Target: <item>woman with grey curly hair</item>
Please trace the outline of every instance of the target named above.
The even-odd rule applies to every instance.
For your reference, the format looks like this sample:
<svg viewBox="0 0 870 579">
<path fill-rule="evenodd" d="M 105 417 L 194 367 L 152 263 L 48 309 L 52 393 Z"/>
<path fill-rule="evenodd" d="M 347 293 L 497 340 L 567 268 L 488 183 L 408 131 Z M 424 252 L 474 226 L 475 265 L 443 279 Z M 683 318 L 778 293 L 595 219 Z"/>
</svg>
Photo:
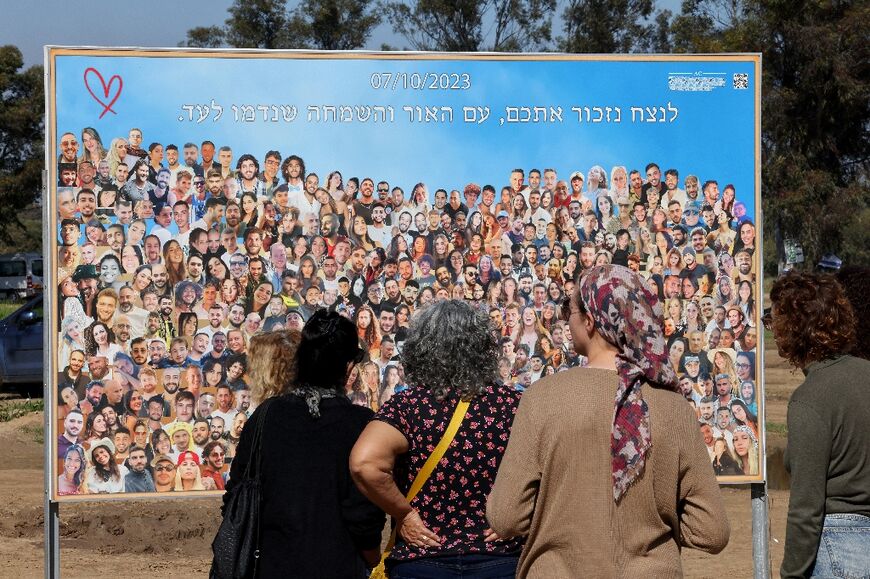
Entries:
<svg viewBox="0 0 870 579">
<path fill-rule="evenodd" d="M 489 577 L 514 577 L 523 539 L 503 540 L 491 530 L 485 518 L 485 505 L 508 440 L 520 393 L 497 381 L 498 344 L 487 314 L 462 301 L 446 300 L 421 309 L 412 320 L 401 357 L 409 387 L 387 401 L 357 441 L 351 456 L 351 473 L 359 488 L 370 500 L 393 517 L 396 529 L 395 544 L 385 564 L 390 577 L 426 577 L 436 567 L 440 577 L 469 576 L 486 568 Z M 442 439 L 451 440 L 445 433 L 457 408 L 462 419 L 445 453 L 420 488 L 409 502 L 405 495 Z"/>
</svg>

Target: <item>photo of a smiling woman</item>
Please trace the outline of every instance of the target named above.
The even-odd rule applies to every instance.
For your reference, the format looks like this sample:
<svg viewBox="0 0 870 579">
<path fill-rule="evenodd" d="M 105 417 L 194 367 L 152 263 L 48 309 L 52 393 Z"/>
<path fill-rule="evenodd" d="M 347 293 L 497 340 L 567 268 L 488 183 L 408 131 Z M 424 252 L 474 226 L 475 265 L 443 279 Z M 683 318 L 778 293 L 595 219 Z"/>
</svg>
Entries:
<svg viewBox="0 0 870 579">
<path fill-rule="evenodd" d="M 115 355 L 121 352 L 120 348 L 115 342 L 115 337 L 113 331 L 103 322 L 98 321 L 93 323 L 85 329 L 84 333 L 85 351 L 88 356 L 104 356 L 110 361 L 114 360 Z"/>
<path fill-rule="evenodd" d="M 124 491 L 124 478 L 128 472 L 127 466 L 117 464 L 113 458 L 115 451 L 115 445 L 108 437 L 92 442 L 88 455 L 90 465 L 87 470 L 86 479 L 87 492 L 92 494 L 105 493 L 119 493 Z"/>
<path fill-rule="evenodd" d="M 87 464 L 85 456 L 85 450 L 80 444 L 73 444 L 68 448 L 63 461 L 62 472 L 58 478 L 57 487 L 57 491 L 59 495 L 73 495 L 85 492 L 83 486 Z"/>
<path fill-rule="evenodd" d="M 121 261 L 114 253 L 106 253 L 101 259 L 99 263 L 99 289 L 110 287 L 117 290 L 124 284 L 119 279 L 123 272 Z"/>
</svg>

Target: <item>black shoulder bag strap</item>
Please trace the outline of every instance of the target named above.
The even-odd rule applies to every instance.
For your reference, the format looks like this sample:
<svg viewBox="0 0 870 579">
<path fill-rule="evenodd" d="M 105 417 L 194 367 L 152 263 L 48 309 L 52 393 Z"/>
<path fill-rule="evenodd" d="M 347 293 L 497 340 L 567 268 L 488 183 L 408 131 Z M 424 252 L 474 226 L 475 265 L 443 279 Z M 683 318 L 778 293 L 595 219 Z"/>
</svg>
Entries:
<svg viewBox="0 0 870 579">
<path fill-rule="evenodd" d="M 261 475 L 262 456 L 262 436 L 266 420 L 266 416 L 273 399 L 269 398 L 264 401 L 261 405 L 261 411 L 255 424 L 254 437 L 252 442 L 250 459 L 245 470 L 244 479 L 254 481 Z M 260 534 L 261 522 L 260 509 L 262 502 L 262 484 L 258 481 L 257 502 L 256 527 L 254 541 L 254 559 L 252 573 L 251 577 L 257 577 L 257 572 L 258 562 L 260 554 Z"/>
</svg>

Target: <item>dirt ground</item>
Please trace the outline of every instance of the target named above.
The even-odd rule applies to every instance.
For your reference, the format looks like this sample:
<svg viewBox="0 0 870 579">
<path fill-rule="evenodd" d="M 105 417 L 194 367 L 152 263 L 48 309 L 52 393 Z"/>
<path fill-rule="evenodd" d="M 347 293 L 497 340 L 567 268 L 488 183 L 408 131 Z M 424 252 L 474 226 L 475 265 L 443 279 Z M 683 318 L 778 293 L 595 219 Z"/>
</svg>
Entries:
<svg viewBox="0 0 870 579">
<path fill-rule="evenodd" d="M 92 577 L 107 570 L 130 578 L 176 576 L 207 576 L 211 558 L 210 544 L 219 520 L 219 499 L 200 499 L 184 501 L 79 503 L 61 506 L 61 569 L 63 577 Z M 32 415 L 0 425 L 0 570 L 2 577 L 26 578 L 43 576 L 43 493 L 42 446 L 34 433 L 42 423 L 42 415 Z M 730 543 L 723 553 L 713 556 L 686 550 L 683 555 L 685 576 L 694 578 L 752 577 L 751 501 L 749 487 L 722 487 L 732 531 Z M 776 576 L 782 558 L 788 499 L 787 481 L 780 462 L 784 441 L 783 435 L 769 432 L 767 436 L 770 489 L 769 495 L 771 568 Z M 772 350 L 766 353 L 767 422 L 784 424 L 788 396 L 801 381 Z"/>
</svg>

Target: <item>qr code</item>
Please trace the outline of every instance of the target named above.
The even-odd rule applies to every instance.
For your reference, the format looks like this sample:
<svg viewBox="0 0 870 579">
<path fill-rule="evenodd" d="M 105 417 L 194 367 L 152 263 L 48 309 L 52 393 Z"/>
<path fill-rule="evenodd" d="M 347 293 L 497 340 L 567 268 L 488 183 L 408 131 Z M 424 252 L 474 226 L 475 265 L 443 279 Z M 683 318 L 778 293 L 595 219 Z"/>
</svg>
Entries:
<svg viewBox="0 0 870 579">
<path fill-rule="evenodd" d="M 749 77 L 748 73 L 735 73 L 733 76 L 733 89 L 748 89 L 749 83 Z"/>
</svg>

